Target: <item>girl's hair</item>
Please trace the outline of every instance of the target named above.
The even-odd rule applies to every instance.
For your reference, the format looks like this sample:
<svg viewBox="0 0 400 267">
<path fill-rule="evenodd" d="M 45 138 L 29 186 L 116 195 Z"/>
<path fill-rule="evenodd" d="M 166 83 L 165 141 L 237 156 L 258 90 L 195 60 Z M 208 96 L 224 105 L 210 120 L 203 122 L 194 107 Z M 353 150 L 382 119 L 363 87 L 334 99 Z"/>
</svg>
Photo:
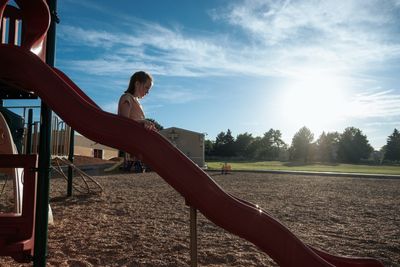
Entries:
<svg viewBox="0 0 400 267">
<path fill-rule="evenodd" d="M 131 76 L 130 81 L 128 88 L 125 92 L 126 93 L 134 94 L 135 92 L 135 85 L 136 81 L 137 81 L 142 84 L 146 83 L 148 80 L 153 81 L 153 79 L 151 75 L 150 74 L 143 71 L 140 71 L 136 72 Z"/>
</svg>

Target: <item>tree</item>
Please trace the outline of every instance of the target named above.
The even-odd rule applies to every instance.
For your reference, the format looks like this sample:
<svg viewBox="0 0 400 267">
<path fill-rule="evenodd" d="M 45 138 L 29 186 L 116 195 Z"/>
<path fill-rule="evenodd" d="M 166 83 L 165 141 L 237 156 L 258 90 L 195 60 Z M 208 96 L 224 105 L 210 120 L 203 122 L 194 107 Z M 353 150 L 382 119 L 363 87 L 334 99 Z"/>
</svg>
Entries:
<svg viewBox="0 0 400 267">
<path fill-rule="evenodd" d="M 271 136 L 269 132 L 266 132 L 259 140 L 254 155 L 256 159 L 263 160 L 271 160 L 272 156 L 272 143 Z"/>
<path fill-rule="evenodd" d="M 366 159 L 369 157 L 373 150 L 372 146 L 369 143 L 366 136 L 362 132 L 361 130 L 353 127 L 349 127 L 341 134 L 338 146 L 338 159 L 343 162 L 348 163 L 358 163 L 362 159 Z"/>
<path fill-rule="evenodd" d="M 261 148 L 261 137 L 257 136 L 258 137 L 255 137 L 249 146 L 247 150 L 247 154 L 249 158 L 254 159 L 256 160 L 258 152 L 260 146 Z"/>
<path fill-rule="evenodd" d="M 223 132 L 222 132 L 217 135 L 214 147 L 215 155 L 226 157 L 230 157 L 235 156 L 234 152 L 234 145 L 235 141 L 230 130 L 228 128 L 227 133 Z"/>
<path fill-rule="evenodd" d="M 279 130 L 275 130 L 271 128 L 268 132 L 264 133 L 264 135 L 261 139 L 256 153 L 256 157 L 259 159 L 268 160 L 274 160 L 278 159 L 282 149 L 286 148 L 286 145 L 282 139 L 281 140 L 282 135 L 280 131 Z"/>
<path fill-rule="evenodd" d="M 400 135 L 399 131 L 395 128 L 393 133 L 391 134 L 393 135 L 388 136 L 387 143 L 385 147 L 385 151 L 384 158 L 386 160 L 396 161 L 400 161 Z"/>
<path fill-rule="evenodd" d="M 272 159 L 274 160 L 279 159 L 280 155 L 285 151 L 287 150 L 287 145 L 282 139 L 282 134 L 280 130 L 278 130 L 270 129 L 269 132 L 268 132 L 271 137 L 272 143 L 271 141 L 272 151 Z"/>
<path fill-rule="evenodd" d="M 205 140 L 204 144 L 204 148 L 205 156 L 206 157 L 212 156 L 214 153 L 214 143 L 210 140 L 206 139 L 208 140 Z"/>
<path fill-rule="evenodd" d="M 252 134 L 250 134 L 246 132 L 247 133 L 241 134 L 240 134 L 236 137 L 235 146 L 235 154 L 240 157 L 248 159 L 252 157 L 252 156 L 250 153 L 249 148 L 254 139 L 252 136 Z"/>
<path fill-rule="evenodd" d="M 311 157 L 312 148 L 312 144 L 314 137 L 314 136 L 308 128 L 304 126 L 295 134 L 292 140 L 292 144 L 290 150 L 290 158 L 297 161 L 309 162 L 309 161 Z"/>
<path fill-rule="evenodd" d="M 327 133 L 327 135 L 324 131 L 320 136 L 318 140 L 316 142 L 317 156 L 317 160 L 321 161 L 322 162 L 332 162 L 336 161 L 337 157 L 337 149 L 339 141 L 340 134 L 337 132 Z"/>
<path fill-rule="evenodd" d="M 216 156 L 222 156 L 223 153 L 222 152 L 223 148 L 222 148 L 224 144 L 225 132 L 220 132 L 216 137 L 216 139 L 214 145 L 214 152 Z"/>
</svg>

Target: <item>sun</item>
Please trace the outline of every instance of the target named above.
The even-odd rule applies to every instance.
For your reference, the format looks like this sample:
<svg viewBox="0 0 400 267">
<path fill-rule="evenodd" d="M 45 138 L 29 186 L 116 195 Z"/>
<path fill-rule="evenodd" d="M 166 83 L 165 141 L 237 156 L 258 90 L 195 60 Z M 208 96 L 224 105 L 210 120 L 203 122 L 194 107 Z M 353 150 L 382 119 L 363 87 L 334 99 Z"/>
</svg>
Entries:
<svg viewBox="0 0 400 267">
<path fill-rule="evenodd" d="M 323 129 L 324 127 L 331 128 L 332 125 L 340 121 L 345 117 L 347 97 L 346 84 L 345 80 L 339 76 L 333 75 L 316 74 L 312 75 L 305 75 L 292 81 L 283 89 L 281 103 L 281 109 L 284 121 L 291 124 L 306 126 L 312 129 Z"/>
</svg>

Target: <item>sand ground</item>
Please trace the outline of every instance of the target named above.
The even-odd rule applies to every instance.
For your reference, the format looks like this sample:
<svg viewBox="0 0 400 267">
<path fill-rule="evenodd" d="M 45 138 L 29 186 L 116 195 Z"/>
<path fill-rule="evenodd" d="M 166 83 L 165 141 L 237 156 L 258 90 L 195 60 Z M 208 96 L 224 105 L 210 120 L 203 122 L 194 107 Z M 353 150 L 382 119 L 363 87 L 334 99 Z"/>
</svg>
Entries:
<svg viewBox="0 0 400 267">
<path fill-rule="evenodd" d="M 128 173 L 118 173 L 97 176 L 93 177 L 105 188 L 102 194 L 86 194 L 76 193 L 70 198 L 66 197 L 66 182 L 60 178 L 52 178 L 51 183 L 51 203 L 55 224 L 49 227 L 48 252 L 48 266 L 188 266 L 190 261 L 189 246 L 189 210 L 183 198 L 167 184 L 154 172 L 140 174 Z M 344 177 L 331 177 L 284 175 L 247 172 L 224 175 L 209 173 L 225 190 L 243 199 L 257 204 L 283 223 L 306 243 L 336 254 L 378 258 L 387 266 L 400 266 L 400 179 L 368 179 Z M 276 266 L 272 260 L 252 244 L 221 229 L 199 214 L 198 219 L 198 258 L 199 266 Z M 32 266 L 29 264 L 16 264 L 9 258 L 0 258 L 0 266 Z"/>
</svg>

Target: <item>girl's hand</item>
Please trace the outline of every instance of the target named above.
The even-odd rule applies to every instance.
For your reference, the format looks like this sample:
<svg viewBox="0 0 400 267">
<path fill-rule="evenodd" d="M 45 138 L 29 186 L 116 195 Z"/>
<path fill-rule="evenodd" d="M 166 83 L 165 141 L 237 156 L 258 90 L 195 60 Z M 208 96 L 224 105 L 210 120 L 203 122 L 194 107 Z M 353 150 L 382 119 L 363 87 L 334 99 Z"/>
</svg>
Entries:
<svg viewBox="0 0 400 267">
<path fill-rule="evenodd" d="M 157 131 L 157 129 L 154 124 L 154 123 L 151 122 L 147 120 L 143 120 L 143 124 L 145 128 L 145 129 L 155 131 Z"/>
</svg>

